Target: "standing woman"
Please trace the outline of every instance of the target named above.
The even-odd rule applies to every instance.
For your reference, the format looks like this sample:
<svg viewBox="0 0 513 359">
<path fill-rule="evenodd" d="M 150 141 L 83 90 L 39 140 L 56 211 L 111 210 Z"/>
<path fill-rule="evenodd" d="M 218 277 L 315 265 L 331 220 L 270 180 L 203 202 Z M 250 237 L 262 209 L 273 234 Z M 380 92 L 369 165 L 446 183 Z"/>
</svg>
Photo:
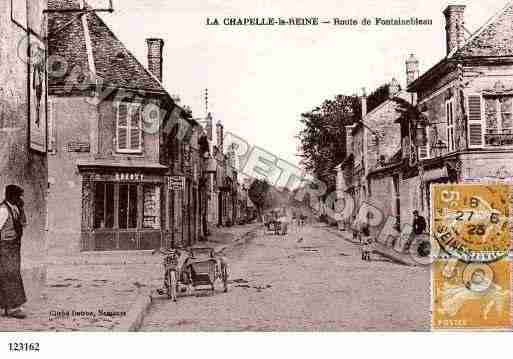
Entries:
<svg viewBox="0 0 513 359">
<path fill-rule="evenodd" d="M 24 190 L 20 187 L 15 185 L 7 185 L 5 192 L 5 199 L 0 205 L 0 307 L 3 311 L 5 316 L 20 319 L 27 318 L 21 307 L 26 301 L 26 297 L 21 272 L 21 240 L 26 220 L 23 208 L 24 204 L 23 199 Z"/>
</svg>

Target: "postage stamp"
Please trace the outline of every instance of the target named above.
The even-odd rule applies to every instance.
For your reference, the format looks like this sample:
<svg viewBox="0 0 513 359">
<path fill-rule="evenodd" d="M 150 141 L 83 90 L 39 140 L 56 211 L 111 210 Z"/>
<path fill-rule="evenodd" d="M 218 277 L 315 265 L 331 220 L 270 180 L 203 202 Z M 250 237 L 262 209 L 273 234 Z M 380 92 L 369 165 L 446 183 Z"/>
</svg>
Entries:
<svg viewBox="0 0 513 359">
<path fill-rule="evenodd" d="M 432 268 L 432 329 L 437 330 L 465 329 L 474 330 L 481 329 L 500 330 L 511 329 L 511 262 L 507 259 L 502 259 L 497 261 L 488 263 L 468 263 L 458 260 L 436 260 Z"/>
<path fill-rule="evenodd" d="M 431 236 L 432 241 L 436 241 L 447 255 L 452 258 L 456 258 L 465 262 L 492 262 L 503 258 L 507 255 L 511 245 L 511 237 L 509 220 L 511 205 L 511 187 L 503 184 L 446 184 L 432 186 L 432 197 Z"/>
<path fill-rule="evenodd" d="M 432 267 L 432 328 L 436 330 L 463 329 L 511 329 L 511 264 L 508 258 L 511 240 L 509 217 L 511 208 L 511 186 L 503 184 L 445 184 L 432 186 L 432 198 L 431 235 L 432 244 L 438 244 L 442 250 Z"/>
</svg>

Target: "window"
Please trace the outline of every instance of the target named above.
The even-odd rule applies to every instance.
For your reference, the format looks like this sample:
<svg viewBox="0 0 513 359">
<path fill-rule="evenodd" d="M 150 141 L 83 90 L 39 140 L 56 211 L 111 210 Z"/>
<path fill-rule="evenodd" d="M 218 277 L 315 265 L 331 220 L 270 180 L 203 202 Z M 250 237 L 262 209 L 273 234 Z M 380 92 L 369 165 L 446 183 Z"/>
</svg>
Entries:
<svg viewBox="0 0 513 359">
<path fill-rule="evenodd" d="M 445 111 L 446 109 L 447 139 L 447 144 L 449 152 L 451 152 L 455 150 L 454 132 L 454 103 L 453 99 L 446 101 L 445 106 L 446 106 Z"/>
<path fill-rule="evenodd" d="M 509 97 L 484 97 L 484 109 L 485 117 L 484 121 L 485 125 L 485 146 L 509 146 L 513 145 L 513 133 L 512 110 L 513 97 L 507 96 Z"/>
<path fill-rule="evenodd" d="M 143 228 L 152 229 L 160 229 L 161 225 L 161 220 L 160 197 L 161 192 L 160 190 L 160 186 L 156 185 L 144 185 L 143 188 Z"/>
<path fill-rule="evenodd" d="M 94 230 L 110 232 L 117 230 L 124 233 L 131 233 L 142 230 L 160 230 L 162 225 L 162 219 L 164 215 L 161 203 L 162 197 L 162 184 L 115 182 L 95 182 L 93 189 L 93 226 Z"/>
<path fill-rule="evenodd" d="M 468 96 L 468 119 L 469 147 L 474 148 L 505 146 L 509 147 L 513 146 L 513 96 L 484 96 L 477 94 Z"/>
<path fill-rule="evenodd" d="M 137 184 L 119 184 L 119 202 L 118 219 L 119 229 L 130 229 L 137 228 Z"/>
<path fill-rule="evenodd" d="M 105 183 L 99 182 L 95 184 L 94 192 L 94 229 L 108 229 L 114 227 L 114 195 L 115 187 L 114 183 Z"/>
<path fill-rule="evenodd" d="M 141 105 L 134 103 L 119 102 L 117 108 L 117 152 L 128 153 L 138 153 L 142 152 L 142 124 Z"/>
</svg>

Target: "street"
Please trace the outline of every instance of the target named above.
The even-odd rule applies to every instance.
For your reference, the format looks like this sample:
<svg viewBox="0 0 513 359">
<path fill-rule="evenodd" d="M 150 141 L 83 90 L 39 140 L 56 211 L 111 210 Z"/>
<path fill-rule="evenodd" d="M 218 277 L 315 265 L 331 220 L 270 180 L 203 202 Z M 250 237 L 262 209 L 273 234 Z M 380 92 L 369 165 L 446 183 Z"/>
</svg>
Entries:
<svg viewBox="0 0 513 359">
<path fill-rule="evenodd" d="M 328 231 L 319 224 L 313 224 L 298 230 L 293 227 L 285 237 L 265 234 L 263 229 L 259 229 L 255 237 L 249 241 L 230 250 L 226 253 L 230 266 L 230 287 L 228 293 L 222 293 L 222 284 L 218 283 L 215 293 L 197 291 L 193 294 L 179 297 L 176 303 L 163 297 L 156 299 L 141 328 L 145 331 L 315 331 L 322 330 L 345 331 L 389 331 L 430 330 L 430 274 L 428 268 L 402 266 L 373 254 L 372 262 L 362 262 L 359 247 Z"/>
</svg>

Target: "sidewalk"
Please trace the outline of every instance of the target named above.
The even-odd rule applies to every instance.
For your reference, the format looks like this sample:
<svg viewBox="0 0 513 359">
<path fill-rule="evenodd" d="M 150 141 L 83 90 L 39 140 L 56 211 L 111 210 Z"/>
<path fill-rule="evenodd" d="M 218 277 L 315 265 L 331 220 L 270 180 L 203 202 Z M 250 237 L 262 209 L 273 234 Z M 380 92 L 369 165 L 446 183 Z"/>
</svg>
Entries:
<svg viewBox="0 0 513 359">
<path fill-rule="evenodd" d="M 48 259 L 47 284 L 40 297 L 27 303 L 24 308 L 28 315 L 26 320 L 18 320 L 0 317 L 0 331 L 100 331 L 113 330 L 119 325 L 139 296 L 162 285 L 162 258 L 158 255 L 152 255 L 151 251 L 133 252 L 84 253 L 76 256 L 64 258 L 53 257 Z M 248 233 L 258 228 L 260 224 L 215 229 L 207 242 L 200 242 L 195 246 L 211 246 L 219 253 L 231 246 L 235 245 Z"/>
<path fill-rule="evenodd" d="M 376 242 L 373 245 L 373 253 L 377 254 L 383 257 L 391 260 L 401 265 L 414 266 L 418 265 L 412 258 L 409 253 L 400 253 L 395 250 L 380 243 Z M 334 227 L 325 226 L 323 229 L 355 245 L 360 245 L 359 241 L 354 241 L 351 233 L 347 231 L 341 231 Z"/>
</svg>

